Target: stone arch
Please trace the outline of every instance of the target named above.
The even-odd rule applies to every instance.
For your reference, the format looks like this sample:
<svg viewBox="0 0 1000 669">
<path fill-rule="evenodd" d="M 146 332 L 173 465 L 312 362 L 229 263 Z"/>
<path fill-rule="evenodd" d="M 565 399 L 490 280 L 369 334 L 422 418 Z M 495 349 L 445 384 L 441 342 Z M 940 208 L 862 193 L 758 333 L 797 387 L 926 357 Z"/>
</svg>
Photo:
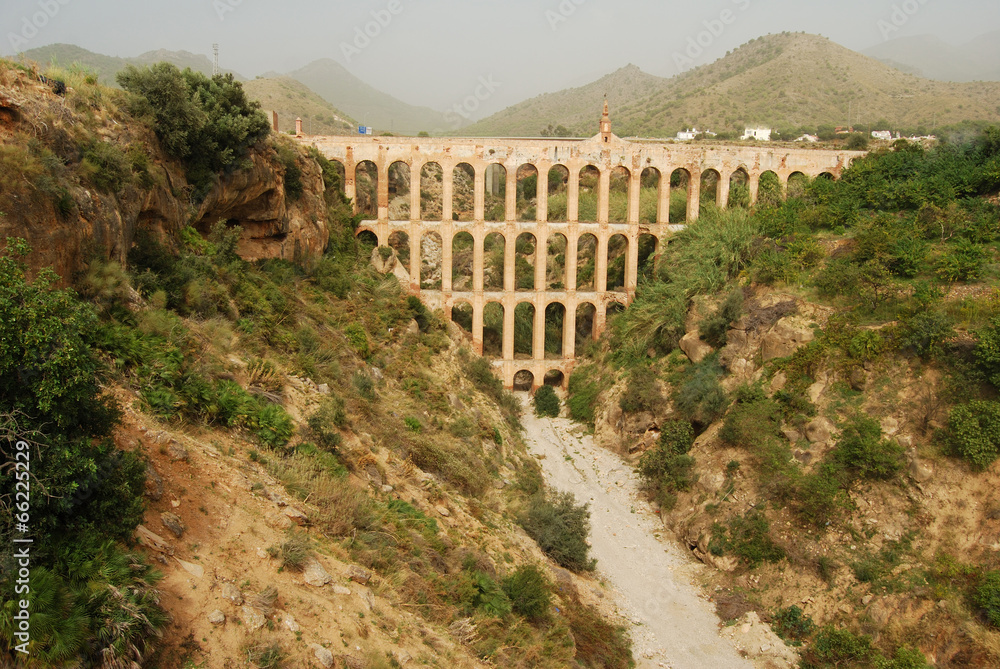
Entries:
<svg viewBox="0 0 1000 669">
<path fill-rule="evenodd" d="M 547 240 L 547 251 L 546 268 L 547 272 L 545 290 L 555 291 L 565 290 L 567 285 L 567 237 L 561 233 L 550 233 Z"/>
<path fill-rule="evenodd" d="M 496 358 L 503 358 L 504 354 L 505 319 L 505 308 L 503 304 L 497 301 L 491 301 L 484 304 L 483 315 L 483 355 Z"/>
<path fill-rule="evenodd" d="M 719 206 L 722 195 L 721 174 L 716 168 L 709 168 L 701 172 L 700 206 Z"/>
<path fill-rule="evenodd" d="M 759 180 L 757 203 L 763 206 L 776 206 L 780 205 L 784 197 L 784 192 L 782 183 L 777 173 L 769 170 L 762 173 Z"/>
<path fill-rule="evenodd" d="M 570 173 L 567 167 L 561 164 L 556 164 L 549 169 L 547 177 L 548 199 L 548 221 L 568 221 L 568 186 Z"/>
<path fill-rule="evenodd" d="M 565 374 L 561 370 L 555 369 L 551 369 L 545 373 L 543 380 L 543 385 L 547 385 L 556 388 L 561 388 L 565 386 L 566 382 Z"/>
<path fill-rule="evenodd" d="M 751 203 L 749 171 L 746 167 L 741 165 L 730 176 L 729 183 L 730 191 L 728 205 L 729 208 L 749 208 Z"/>
<path fill-rule="evenodd" d="M 690 187 L 691 173 L 685 168 L 676 168 L 671 172 L 670 179 L 670 187 L 669 222 L 676 224 L 684 223 L 687 221 L 688 199 L 688 191 Z"/>
<path fill-rule="evenodd" d="M 534 389 L 534 374 L 528 370 L 520 370 L 514 374 L 512 389 L 516 392 L 532 392 Z"/>
<path fill-rule="evenodd" d="M 544 353 L 546 359 L 561 359 L 563 355 L 564 330 L 567 310 L 564 304 L 558 301 L 552 301 L 546 307 L 545 314 Z"/>
<path fill-rule="evenodd" d="M 601 174 L 600 169 L 593 165 L 589 164 L 580 169 L 579 176 L 578 214 L 577 220 L 581 222 L 598 222 L 598 211 L 600 180 Z"/>
<path fill-rule="evenodd" d="M 659 169 L 655 167 L 645 167 L 640 176 L 639 218 L 641 223 L 653 225 L 666 218 L 659 212 L 662 174 Z"/>
<path fill-rule="evenodd" d="M 484 291 L 500 291 L 504 290 L 506 242 L 504 235 L 498 232 L 493 232 L 485 236 L 484 245 Z"/>
<path fill-rule="evenodd" d="M 609 238 L 608 243 L 606 272 L 607 290 L 625 292 L 626 268 L 628 260 L 629 244 L 627 237 L 622 234 L 615 234 Z"/>
<path fill-rule="evenodd" d="M 587 345 L 595 339 L 596 316 L 597 314 L 595 305 L 589 302 L 583 302 L 577 305 L 575 320 L 575 350 L 578 356 Z"/>
<path fill-rule="evenodd" d="M 792 198 L 802 198 L 806 193 L 811 181 L 807 175 L 800 171 L 796 171 L 789 175 L 786 188 L 787 197 Z"/>
<path fill-rule="evenodd" d="M 524 232 L 517 237 L 515 243 L 514 281 L 516 291 L 536 291 L 535 280 L 535 264 L 537 241 L 533 233 Z"/>
<path fill-rule="evenodd" d="M 410 184 L 411 177 L 409 164 L 404 161 L 396 161 L 391 163 L 387 171 L 388 199 L 388 214 L 389 220 L 398 221 L 406 221 L 411 219 Z"/>
<path fill-rule="evenodd" d="M 629 215 L 631 199 L 631 171 L 623 166 L 614 167 L 610 174 L 609 197 L 609 222 L 618 223 L 628 223 Z"/>
<path fill-rule="evenodd" d="M 443 179 L 444 173 L 440 164 L 432 161 L 424 164 L 421 168 L 420 199 L 420 207 L 419 218 L 423 220 L 438 221 L 443 220 L 444 193 Z"/>
<path fill-rule="evenodd" d="M 357 230 L 356 237 L 362 246 L 374 248 L 380 246 L 379 240 L 377 234 L 370 229 L 365 228 Z"/>
<path fill-rule="evenodd" d="M 473 334 L 474 308 L 471 302 L 464 300 L 458 300 L 453 305 L 451 309 L 451 320 L 461 329 L 470 336 Z"/>
<path fill-rule="evenodd" d="M 395 230 L 389 236 L 387 244 L 394 250 L 403 269 L 409 272 L 410 268 L 410 240 L 407 232 L 400 230 Z"/>
<path fill-rule="evenodd" d="M 819 174 L 816 178 L 822 178 L 833 181 L 836 180 L 836 176 L 832 172 L 824 171 Z"/>
<path fill-rule="evenodd" d="M 517 185 L 516 192 L 516 208 L 515 221 L 533 221 L 537 219 L 537 201 L 539 172 L 535 164 L 528 163 L 520 165 L 516 172 Z"/>
<path fill-rule="evenodd" d="M 579 236 L 577 244 L 577 269 L 576 286 L 578 291 L 585 292 L 592 292 L 596 290 L 596 257 L 598 245 L 597 236 L 587 233 Z"/>
<path fill-rule="evenodd" d="M 659 241 L 658 237 L 652 234 L 640 234 L 637 241 L 638 250 L 637 261 L 637 272 L 639 280 L 652 280 L 655 275 L 655 268 L 659 252 Z"/>
<path fill-rule="evenodd" d="M 442 283 L 443 244 L 441 235 L 436 231 L 430 231 L 423 234 L 420 241 L 420 288 L 427 290 L 440 290 Z"/>
<path fill-rule="evenodd" d="M 452 289 L 456 292 L 473 292 L 474 282 L 473 276 L 474 268 L 474 250 L 475 240 L 470 232 L 463 230 L 456 233 L 452 239 Z"/>
<path fill-rule="evenodd" d="M 505 166 L 500 163 L 492 163 L 486 166 L 484 184 L 485 191 L 484 202 L 484 220 L 492 222 L 502 222 L 506 220 L 506 191 L 507 171 Z"/>
<path fill-rule="evenodd" d="M 377 166 L 373 161 L 364 160 L 359 162 L 355 168 L 355 181 L 357 213 L 364 219 L 378 219 L 378 188 L 379 178 Z"/>
<path fill-rule="evenodd" d="M 470 222 L 474 220 L 475 210 L 475 169 L 471 164 L 463 162 L 456 165 L 453 170 L 452 217 L 454 221 Z"/>
<path fill-rule="evenodd" d="M 535 305 L 529 301 L 523 301 L 516 304 L 514 315 L 514 330 L 513 335 L 515 359 L 530 359 L 534 357 L 534 339 Z"/>
</svg>

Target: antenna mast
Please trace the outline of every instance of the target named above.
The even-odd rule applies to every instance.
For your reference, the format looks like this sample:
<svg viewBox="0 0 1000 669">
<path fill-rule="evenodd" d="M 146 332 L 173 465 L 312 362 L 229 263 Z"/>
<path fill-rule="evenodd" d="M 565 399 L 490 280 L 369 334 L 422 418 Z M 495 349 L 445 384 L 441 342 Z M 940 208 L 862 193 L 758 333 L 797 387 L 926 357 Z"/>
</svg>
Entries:
<svg viewBox="0 0 1000 669">
<path fill-rule="evenodd" d="M 213 47 L 214 56 L 213 71 L 213 76 L 217 76 L 220 72 L 219 65 L 219 44 L 214 42 Z"/>
</svg>

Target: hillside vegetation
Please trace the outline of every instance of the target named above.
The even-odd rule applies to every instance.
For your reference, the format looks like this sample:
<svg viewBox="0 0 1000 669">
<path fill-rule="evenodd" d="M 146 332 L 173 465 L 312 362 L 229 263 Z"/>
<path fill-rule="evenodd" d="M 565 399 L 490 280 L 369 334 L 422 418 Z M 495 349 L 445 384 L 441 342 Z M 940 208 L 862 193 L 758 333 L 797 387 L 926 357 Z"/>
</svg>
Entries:
<svg viewBox="0 0 1000 669">
<path fill-rule="evenodd" d="M 289 205 L 322 189 L 327 249 L 296 264 L 283 259 L 251 263 L 238 256 L 241 228 L 224 218 L 203 231 L 141 219 L 124 264 L 109 259 L 125 237 L 94 238 L 83 270 L 61 278 L 38 264 L 38 251 L 11 235 L 0 253 L 0 508 L 0 665 L 53 667 L 392 666 L 628 667 L 632 662 L 628 639 L 603 613 L 601 585 L 587 575 L 586 506 L 548 494 L 521 440 L 517 403 L 493 375 L 489 364 L 450 338 L 447 325 L 370 265 L 373 249 L 359 246 L 338 173 L 328 161 L 267 133 L 266 118 L 230 76 L 207 77 L 165 65 L 122 71 L 122 91 L 102 87 L 84 72 L 58 72 L 70 85 L 64 102 L 38 83 L 31 70 L 5 62 L 0 67 L 4 135 L 0 148 L 0 213 L 15 221 L 42 211 L 21 229 L 93 225 L 93 207 L 114 207 L 119 221 L 133 216 L 166 179 L 195 212 L 202 198 L 217 197 L 219 180 L 241 175 L 252 190 L 264 156 L 282 165 L 282 176 L 269 196 Z M 17 567 L 12 538 L 31 536 L 30 589 L 13 598 Z M 18 652 L 21 600 L 30 614 L 29 655 Z M 18 508 L 14 485 L 31 492 L 28 510 Z M 31 468 L 11 465 L 23 452 Z"/>
<path fill-rule="evenodd" d="M 571 374 L 567 404 L 573 418 L 592 425 L 599 440 L 632 456 L 651 499 L 658 504 L 666 529 L 713 570 L 706 578 L 722 618 L 736 623 L 753 610 L 789 642 L 801 646 L 802 668 L 995 666 L 1000 659 L 997 601 L 1000 483 L 1000 391 L 996 350 L 1000 335 L 1000 205 L 1000 127 L 973 136 L 957 135 L 931 151 L 902 141 L 853 163 L 838 182 L 819 179 L 791 190 L 788 201 L 768 200 L 750 210 L 708 211 L 668 244 L 654 274 L 643 281 L 633 304 L 610 323 L 610 336 Z"/>
<path fill-rule="evenodd" d="M 718 60 L 669 79 L 656 78 L 630 65 L 588 86 L 535 97 L 463 129 L 461 133 L 472 136 L 538 136 L 549 124 L 566 126 L 575 136 L 589 137 L 597 133 L 597 121 L 603 95 L 608 92 L 615 132 L 620 136 L 669 137 L 689 126 L 740 136 L 747 125 L 763 124 L 781 130 L 792 140 L 805 130 L 815 134 L 819 126 L 859 125 L 914 131 L 971 120 L 1000 121 L 1000 82 L 961 84 L 932 81 L 909 75 L 815 35 L 784 33 L 754 39 Z"/>
<path fill-rule="evenodd" d="M 244 88 L 251 99 L 257 100 L 264 111 L 277 111 L 279 118 L 279 128 L 281 132 L 295 132 L 295 118 L 303 119 L 303 133 L 314 135 L 333 135 L 356 134 L 358 125 L 357 121 L 336 108 L 300 82 L 289 77 L 274 77 L 272 78 L 258 78 L 244 83 Z"/>
</svg>

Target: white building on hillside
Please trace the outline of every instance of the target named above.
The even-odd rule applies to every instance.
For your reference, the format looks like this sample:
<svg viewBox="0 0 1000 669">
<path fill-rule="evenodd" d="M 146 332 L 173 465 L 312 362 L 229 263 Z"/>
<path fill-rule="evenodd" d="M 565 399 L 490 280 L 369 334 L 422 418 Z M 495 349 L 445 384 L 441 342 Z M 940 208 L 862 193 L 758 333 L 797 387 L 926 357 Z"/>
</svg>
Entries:
<svg viewBox="0 0 1000 669">
<path fill-rule="evenodd" d="M 883 131 L 872 131 L 871 136 L 875 139 L 889 141 L 893 139 L 891 131 L 885 130 Z"/>
<path fill-rule="evenodd" d="M 744 134 L 741 139 L 744 140 L 753 139 L 759 141 L 770 141 L 771 137 L 772 129 L 760 127 L 752 128 L 747 127 L 745 130 Z"/>
<path fill-rule="evenodd" d="M 807 134 L 805 134 L 793 140 L 796 142 L 804 142 L 815 143 L 819 141 L 818 136 Z"/>
<path fill-rule="evenodd" d="M 677 133 L 676 138 L 677 140 L 684 141 L 694 140 L 700 132 L 695 128 L 685 130 Z"/>
</svg>

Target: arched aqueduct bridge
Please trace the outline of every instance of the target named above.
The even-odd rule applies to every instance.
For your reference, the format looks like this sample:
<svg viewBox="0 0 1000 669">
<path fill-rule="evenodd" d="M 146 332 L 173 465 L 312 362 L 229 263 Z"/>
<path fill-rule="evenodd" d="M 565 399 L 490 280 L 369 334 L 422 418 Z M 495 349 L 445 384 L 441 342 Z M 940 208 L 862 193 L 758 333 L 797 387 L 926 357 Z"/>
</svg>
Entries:
<svg viewBox="0 0 1000 669">
<path fill-rule="evenodd" d="M 715 202 L 720 209 L 728 207 L 732 184 L 741 184 L 752 203 L 757 201 L 762 176 L 772 171 L 784 192 L 795 175 L 838 177 L 859 152 L 733 145 L 675 144 L 658 141 L 626 141 L 612 134 L 605 115 L 601 133 L 590 139 L 516 139 L 298 136 L 300 142 L 314 147 L 344 169 L 345 193 L 358 211 L 359 180 L 374 181 L 378 215 L 358 226 L 357 235 L 373 235 L 380 247 L 392 244 L 404 255 L 408 247 L 409 290 L 431 308 L 441 308 L 449 319 L 467 318 L 471 306 L 471 339 L 476 352 L 484 354 L 484 320 L 503 325 L 501 338 L 492 329 L 486 345 L 505 387 L 512 388 L 530 373 L 532 390 L 543 383 L 566 385 L 578 348 L 603 332 L 609 311 L 626 306 L 634 297 L 641 265 L 640 247 L 648 258 L 676 229 L 670 220 L 671 180 L 687 180 L 686 224 L 698 219 L 703 181 L 715 182 Z M 390 170 L 409 175 L 409 207 L 393 207 L 405 221 L 390 217 Z M 515 310 L 533 309 L 533 333 L 515 345 Z M 462 221 L 456 199 L 456 178 L 473 187 L 474 195 Z M 559 220 L 549 220 L 552 172 L 561 174 Z M 442 194 L 439 205 L 427 206 L 424 185 L 432 172 Z M 440 242 L 440 270 L 421 262 L 430 236 L 432 253 Z M 546 332 L 546 313 L 562 312 L 562 332 Z M 534 210 L 517 210 L 525 185 L 534 189 Z M 453 271 L 456 257 L 472 255 L 471 271 L 457 277 Z M 596 209 L 581 218 L 581 191 L 593 202 L 596 190 Z M 584 265 L 593 266 L 593 280 L 577 281 Z M 618 188 L 616 217 L 610 214 L 613 180 Z M 639 205 L 642 191 L 656 202 L 646 201 L 642 218 Z M 609 256 L 620 273 L 609 281 Z M 564 269 L 554 282 L 550 265 Z M 554 263 L 550 247 L 563 250 Z M 490 190 L 496 203 L 486 213 Z M 523 259 L 534 255 L 533 269 Z"/>
</svg>

